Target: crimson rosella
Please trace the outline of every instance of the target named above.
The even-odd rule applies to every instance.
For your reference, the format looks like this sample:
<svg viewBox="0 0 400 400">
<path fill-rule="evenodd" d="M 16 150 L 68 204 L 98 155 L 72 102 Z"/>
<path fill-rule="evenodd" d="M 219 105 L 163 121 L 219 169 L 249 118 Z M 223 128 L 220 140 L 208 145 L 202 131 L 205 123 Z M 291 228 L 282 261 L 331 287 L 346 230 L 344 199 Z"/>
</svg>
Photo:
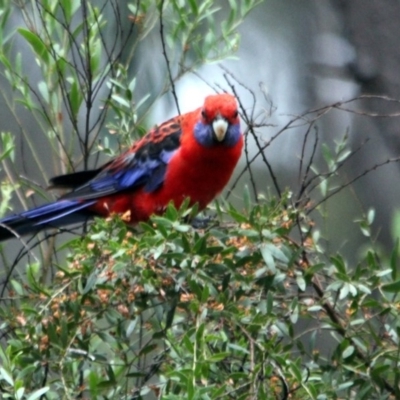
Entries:
<svg viewBox="0 0 400 400">
<path fill-rule="evenodd" d="M 50 181 L 53 187 L 62 187 L 73 189 L 57 201 L 0 220 L 0 241 L 14 236 L 37 232 L 46 228 L 59 227 L 83 221 L 97 215 L 106 217 L 112 214 L 123 214 L 125 219 L 131 224 L 146 220 L 153 214 L 161 214 L 171 200 L 176 207 L 180 206 L 185 198 L 189 196 L 191 205 L 198 203 L 199 209 L 203 209 L 226 185 L 240 157 L 243 145 L 243 137 L 241 132 L 236 99 L 230 94 L 219 94 L 206 97 L 203 107 L 173 118 L 154 128 L 118 157 L 95 170 L 73 173 L 56 177 Z"/>
</svg>

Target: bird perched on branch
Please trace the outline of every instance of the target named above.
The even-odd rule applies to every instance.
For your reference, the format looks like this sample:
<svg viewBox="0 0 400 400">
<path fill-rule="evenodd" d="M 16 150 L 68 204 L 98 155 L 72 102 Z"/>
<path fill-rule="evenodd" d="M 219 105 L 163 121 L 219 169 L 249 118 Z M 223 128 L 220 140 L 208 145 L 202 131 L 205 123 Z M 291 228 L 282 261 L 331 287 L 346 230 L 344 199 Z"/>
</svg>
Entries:
<svg viewBox="0 0 400 400">
<path fill-rule="evenodd" d="M 98 169 L 73 173 L 55 177 L 50 182 L 54 188 L 68 188 L 72 190 L 57 201 L 0 220 L 0 241 L 16 236 L 34 233 L 46 228 L 55 228 L 84 221 L 93 216 L 108 216 L 115 213 L 124 215 L 124 220 L 131 224 L 146 220 L 153 214 L 161 214 L 171 200 L 176 207 L 180 206 L 186 197 L 190 197 L 190 205 L 198 204 L 201 211 L 226 185 L 240 157 L 243 145 L 243 137 L 241 132 L 236 99 L 230 94 L 218 94 L 206 97 L 203 106 L 191 112 L 174 117 L 151 130 L 121 155 Z"/>
</svg>

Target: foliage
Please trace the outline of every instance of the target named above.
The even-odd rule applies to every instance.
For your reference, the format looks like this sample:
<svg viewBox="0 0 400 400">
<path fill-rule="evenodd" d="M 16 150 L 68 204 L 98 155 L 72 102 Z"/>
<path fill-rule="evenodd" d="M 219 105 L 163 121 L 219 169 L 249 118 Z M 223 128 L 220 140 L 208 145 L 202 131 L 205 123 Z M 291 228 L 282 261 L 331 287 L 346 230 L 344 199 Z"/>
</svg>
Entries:
<svg viewBox="0 0 400 400">
<path fill-rule="evenodd" d="M 295 117 L 264 144 L 257 131 L 268 123 L 257 121 L 249 107 L 240 106 L 246 137 L 254 140 L 258 153 L 251 159 L 246 141 L 244 172 L 249 174 L 249 189 L 244 189 L 243 206 L 236 208 L 225 202 L 215 203 L 216 218 L 198 229 L 188 223 L 192 212 L 184 206 L 178 211 L 171 205 L 163 216 L 158 216 L 132 231 L 118 218 L 95 221 L 83 236 L 64 242 L 54 240 L 56 233 L 50 231 L 35 240 L 21 240 L 21 251 L 12 259 L 2 250 L 2 287 L 0 314 L 0 390 L 3 398 L 18 399 L 153 399 L 278 399 L 399 398 L 399 301 L 398 242 L 389 257 L 378 251 L 372 238 L 373 209 L 357 222 L 368 241 L 367 249 L 356 265 L 351 265 L 339 254 L 329 254 L 311 215 L 332 196 L 368 172 L 394 160 L 387 160 L 342 184 L 340 174 L 342 166 L 363 147 L 350 151 L 347 135 L 332 145 L 318 146 L 317 118 L 333 109 L 345 108 L 345 101 Z M 154 100 L 168 91 L 174 92 L 176 80 L 206 62 L 213 62 L 232 55 L 238 44 L 237 27 L 259 1 L 201 2 L 189 0 L 119 2 L 108 0 L 99 3 L 66 0 L 42 1 L 0 4 L 0 59 L 3 77 L 9 84 L 13 96 L 2 93 L 43 182 L 52 175 L 93 166 L 103 157 L 114 155 L 145 131 L 144 121 Z M 15 132 L 1 132 L 0 157 L 2 172 L 0 215 L 15 207 L 16 199 L 26 208 L 39 196 L 49 198 L 39 182 L 28 181 L 18 139 Z M 276 138 L 301 123 L 306 127 L 299 163 L 300 189 L 292 193 L 282 189 L 264 152 Z M 131 66 L 140 58 L 140 42 L 150 35 L 157 35 L 164 61 L 160 69 L 160 89 L 149 88 L 143 93 Z M 260 196 L 251 168 L 254 160 L 259 158 L 272 180 L 277 195 Z M 10 17 L 20 17 L 25 25 L 13 31 Z M 50 171 L 41 156 L 43 148 L 53 162 Z M 316 155 L 320 148 L 326 166 L 316 166 Z M 32 122 L 36 128 L 41 141 L 31 139 Z M 20 117 L 22 109 L 32 117 L 31 124 Z M 225 76 L 234 94 L 239 83 L 231 84 L 233 77 Z M 17 50 L 21 43 L 29 48 L 30 53 Z M 304 150 L 314 137 L 310 153 Z M 35 64 L 26 61 L 27 53 Z"/>
<path fill-rule="evenodd" d="M 141 398 L 150 392 L 162 399 L 281 398 L 301 398 L 324 399 L 345 398 L 370 399 L 398 392 L 398 328 L 399 312 L 398 245 L 389 261 L 382 261 L 370 250 L 357 266 L 351 270 L 339 255 L 326 258 L 310 234 L 302 244 L 288 238 L 297 225 L 298 216 L 287 195 L 281 202 L 263 199 L 246 213 L 230 207 L 227 211 L 234 221 L 199 230 L 181 221 L 188 212 L 185 208 L 177 212 L 171 205 L 163 217 L 156 217 L 147 224 L 141 224 L 141 233 L 131 232 L 119 219 L 97 220 L 85 237 L 72 240 L 68 245 L 72 252 L 66 263 L 56 267 L 55 279 L 47 284 L 38 282 L 39 265 L 28 265 L 23 286 L 18 278 L 11 281 L 12 287 L 1 311 L 2 330 L 8 333 L 8 346 L 1 351 L 2 364 L 0 379 L 2 391 L 19 399 L 43 386 L 47 398 Z M 330 352 L 317 341 L 335 339 Z M 306 321 L 310 326 L 309 330 L 299 327 Z"/>
</svg>

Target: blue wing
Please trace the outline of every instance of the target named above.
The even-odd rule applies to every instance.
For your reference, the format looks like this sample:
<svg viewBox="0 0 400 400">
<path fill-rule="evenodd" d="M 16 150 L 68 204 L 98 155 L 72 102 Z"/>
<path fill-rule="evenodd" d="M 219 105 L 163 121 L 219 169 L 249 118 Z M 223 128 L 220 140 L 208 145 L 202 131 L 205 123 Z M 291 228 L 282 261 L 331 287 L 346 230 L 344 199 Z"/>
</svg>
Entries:
<svg viewBox="0 0 400 400">
<path fill-rule="evenodd" d="M 167 122 L 151 131 L 141 140 L 129 150 L 111 162 L 107 163 L 104 167 L 96 171 L 93 176 L 85 183 L 73 188 L 73 191 L 63 196 L 62 199 L 68 199 L 91 200 L 125 191 L 129 191 L 141 186 L 148 192 L 155 191 L 162 185 L 167 167 L 170 160 L 180 146 L 180 139 L 181 133 L 180 124 L 177 124 L 175 119 Z M 63 181 L 63 177 L 55 177 L 51 182 L 56 186 L 62 186 Z M 68 182 L 73 181 L 74 174 L 68 174 Z M 87 172 L 84 177 L 91 176 Z"/>
<path fill-rule="evenodd" d="M 79 172 L 56 177 L 51 180 L 52 187 L 68 187 L 73 190 L 64 196 L 56 202 L 44 205 L 17 215 L 8 216 L 0 221 L 0 241 L 13 237 L 15 234 L 20 235 L 35 233 L 47 227 L 58 228 L 62 226 L 84 221 L 92 217 L 92 212 L 88 208 L 95 203 L 98 198 L 109 195 L 133 190 L 138 187 L 142 187 L 149 192 L 157 190 L 163 183 L 168 163 L 180 146 L 181 127 L 176 119 L 172 119 L 151 131 L 146 135 L 129 150 L 119 157 L 96 170 Z"/>
</svg>

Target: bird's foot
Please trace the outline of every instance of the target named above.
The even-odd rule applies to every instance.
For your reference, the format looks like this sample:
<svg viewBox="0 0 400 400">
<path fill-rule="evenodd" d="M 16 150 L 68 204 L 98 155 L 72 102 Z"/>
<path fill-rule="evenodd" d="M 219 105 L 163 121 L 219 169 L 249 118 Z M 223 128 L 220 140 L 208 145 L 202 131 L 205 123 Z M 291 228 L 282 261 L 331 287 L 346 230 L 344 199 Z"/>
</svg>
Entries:
<svg viewBox="0 0 400 400">
<path fill-rule="evenodd" d="M 212 216 L 206 216 L 202 217 L 196 216 L 190 220 L 190 224 L 191 224 L 193 228 L 198 229 L 206 229 L 214 219 L 214 217 Z"/>
</svg>

